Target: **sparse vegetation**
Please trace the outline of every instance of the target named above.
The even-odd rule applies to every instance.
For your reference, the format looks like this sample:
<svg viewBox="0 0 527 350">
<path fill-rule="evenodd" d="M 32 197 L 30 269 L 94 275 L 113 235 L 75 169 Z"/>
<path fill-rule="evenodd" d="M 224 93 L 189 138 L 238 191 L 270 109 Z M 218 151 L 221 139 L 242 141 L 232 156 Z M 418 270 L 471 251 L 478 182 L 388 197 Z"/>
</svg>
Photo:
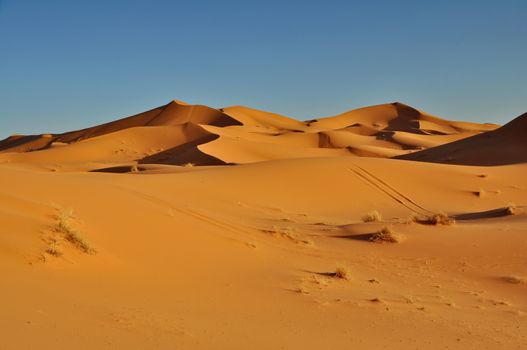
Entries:
<svg viewBox="0 0 527 350">
<path fill-rule="evenodd" d="M 63 255 L 63 253 L 58 246 L 59 245 L 54 245 L 49 247 L 44 251 L 48 254 L 57 257 L 59 257 Z"/>
<path fill-rule="evenodd" d="M 82 236 L 79 232 L 72 227 L 70 221 L 73 215 L 73 212 L 70 208 L 69 210 L 59 209 L 58 220 L 56 227 L 56 231 L 64 236 L 64 239 L 68 241 L 81 250 L 86 253 L 91 254 L 95 253 L 95 251 Z"/>
<path fill-rule="evenodd" d="M 185 164 L 184 163 L 183 167 L 190 168 L 194 167 L 195 165 L 194 163 L 190 162 L 189 162 Z"/>
<path fill-rule="evenodd" d="M 333 273 L 333 277 L 335 278 L 347 280 L 351 279 L 351 272 L 349 267 L 345 265 L 338 265 L 335 272 Z"/>
<path fill-rule="evenodd" d="M 369 240 L 376 243 L 398 243 L 402 241 L 402 237 L 401 235 L 394 232 L 390 229 L 387 227 L 385 227 L 380 230 L 374 233 L 370 236 Z"/>
<path fill-rule="evenodd" d="M 429 225 L 444 225 L 446 226 L 455 224 L 455 219 L 449 216 L 445 213 L 436 213 L 438 214 L 434 214 L 425 216 L 412 216 L 411 220 L 420 224 Z"/>
<path fill-rule="evenodd" d="M 130 172 L 134 173 L 139 171 L 139 169 L 137 165 L 138 164 L 135 164 L 131 166 L 130 171 Z"/>
<path fill-rule="evenodd" d="M 95 251 L 94 250 L 77 231 L 71 230 L 66 232 L 65 233 L 64 231 L 66 240 L 67 240 L 76 246 L 84 252 L 90 254 L 94 253 Z"/>
<path fill-rule="evenodd" d="M 368 213 L 361 218 L 363 222 L 378 222 L 382 221 L 382 216 L 380 212 L 376 210 L 375 210 Z"/>
</svg>

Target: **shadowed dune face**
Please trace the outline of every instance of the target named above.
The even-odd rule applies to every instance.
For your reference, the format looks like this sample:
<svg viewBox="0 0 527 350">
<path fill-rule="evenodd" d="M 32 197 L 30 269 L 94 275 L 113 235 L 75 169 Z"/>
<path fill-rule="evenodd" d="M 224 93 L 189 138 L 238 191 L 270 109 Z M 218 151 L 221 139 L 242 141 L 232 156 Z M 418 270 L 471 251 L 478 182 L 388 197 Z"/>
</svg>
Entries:
<svg viewBox="0 0 527 350">
<path fill-rule="evenodd" d="M 187 123 L 216 125 L 221 126 L 240 125 L 240 123 L 234 119 L 215 109 L 205 106 L 196 105 L 196 106 L 187 105 L 176 101 L 173 101 L 164 106 L 159 107 L 143 113 L 105 124 L 81 130 L 58 135 L 52 141 L 56 141 L 69 143 L 99 136 L 134 127 L 151 126 L 168 126 L 183 125 Z"/>
<path fill-rule="evenodd" d="M 19 135 L 14 135 L 16 136 L 11 136 L 4 140 L 0 142 L 0 152 L 7 150 L 11 152 L 27 152 L 44 148 L 50 144 L 52 138 L 41 135 L 31 135 L 27 136 Z"/>
<path fill-rule="evenodd" d="M 133 116 L 85 129 L 54 135 L 13 136 L 0 142 L 0 158 L 13 163 L 29 161 L 34 164 L 67 164 L 74 168 L 74 163 L 105 163 L 101 168 L 110 168 L 127 163 L 183 165 L 189 163 L 200 165 L 238 164 L 288 158 L 325 157 L 339 156 L 352 157 L 362 156 L 386 158 L 401 156 L 461 139 L 493 129 L 498 126 L 471 123 L 453 122 L 438 118 L 398 102 L 356 109 L 333 117 L 321 118 L 303 122 L 280 115 L 239 106 L 216 109 L 199 105 L 189 105 L 176 100 L 165 105 Z"/>
<path fill-rule="evenodd" d="M 219 137 L 219 136 L 211 134 L 169 149 L 144 158 L 138 161 L 139 163 L 152 164 L 186 165 L 188 164 L 197 165 L 225 165 L 226 163 L 221 160 L 202 152 L 198 147 L 199 145 L 211 142 Z"/>
<path fill-rule="evenodd" d="M 166 105 L 135 115 L 100 125 L 80 130 L 54 135 L 45 135 L 23 136 L 19 135 L 10 137 L 0 142 L 0 151 L 18 152 L 31 151 L 42 149 L 54 142 L 72 143 L 136 127 L 157 126 L 169 126 L 184 125 L 188 123 L 214 125 L 224 127 L 234 125 L 241 125 L 241 123 L 218 110 L 206 106 L 196 105 L 189 105 L 176 101 L 172 101 Z M 23 145 L 29 146 L 24 149 Z"/>
<path fill-rule="evenodd" d="M 424 132 L 420 129 L 420 125 L 419 121 L 421 114 L 419 111 L 409 106 L 397 102 L 393 104 L 397 111 L 397 117 L 389 121 L 387 126 L 384 130 L 397 131 L 402 131 L 419 134 L 424 134 Z"/>
<path fill-rule="evenodd" d="M 432 148 L 411 154 L 396 156 L 397 159 L 402 159 L 426 162 L 455 164 L 460 165 L 471 165 L 490 166 L 503 165 L 527 162 L 527 112 L 498 129 Z"/>
</svg>

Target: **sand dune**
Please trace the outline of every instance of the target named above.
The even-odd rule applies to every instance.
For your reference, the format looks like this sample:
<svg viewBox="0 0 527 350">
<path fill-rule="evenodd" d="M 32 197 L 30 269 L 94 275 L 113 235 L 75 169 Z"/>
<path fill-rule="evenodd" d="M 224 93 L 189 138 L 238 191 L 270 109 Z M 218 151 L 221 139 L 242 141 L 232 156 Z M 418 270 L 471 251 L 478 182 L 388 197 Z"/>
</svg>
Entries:
<svg viewBox="0 0 527 350">
<path fill-rule="evenodd" d="M 432 147 L 494 129 L 496 125 L 453 122 L 435 117 L 400 103 L 387 104 L 358 109 L 337 116 L 302 122 L 276 114 L 238 106 L 218 109 L 197 105 L 189 105 L 179 101 L 173 101 L 168 104 L 143 113 L 91 128 L 55 135 L 14 136 L 0 142 L 0 152 L 10 154 L 2 158 L 12 162 L 43 164 L 62 164 L 62 169 L 71 169 L 83 163 L 83 170 L 88 162 L 94 165 L 103 163 L 108 166 L 129 162 L 181 165 L 189 163 L 200 165 L 240 164 L 274 159 L 337 156 L 364 156 L 388 158 Z"/>
<path fill-rule="evenodd" d="M 525 115 L 500 128 L 495 125 L 447 121 L 398 103 L 368 107 L 325 118 L 305 122 L 240 106 L 217 109 L 174 101 L 165 106 L 99 126 L 55 135 L 13 136 L 0 142 L 0 291 L 0 349 L 232 349 L 383 349 L 522 349 L 526 345 L 527 309 L 526 229 L 527 223 L 527 161 L 525 157 Z M 507 166 L 462 166 L 438 162 L 451 154 L 458 163 Z"/>
<path fill-rule="evenodd" d="M 402 155 L 396 158 L 420 161 L 457 164 L 462 165 L 488 165 L 486 166 L 511 164 L 527 162 L 527 114 L 523 114 L 500 128 L 493 131 L 477 135 L 427 150 L 406 155 Z"/>
</svg>

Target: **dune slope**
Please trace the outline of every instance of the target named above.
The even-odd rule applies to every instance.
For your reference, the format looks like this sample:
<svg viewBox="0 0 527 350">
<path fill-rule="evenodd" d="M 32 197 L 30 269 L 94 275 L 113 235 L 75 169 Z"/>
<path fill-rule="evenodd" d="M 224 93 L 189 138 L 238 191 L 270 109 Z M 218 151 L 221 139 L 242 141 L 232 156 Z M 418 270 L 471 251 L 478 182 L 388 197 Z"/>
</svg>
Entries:
<svg viewBox="0 0 527 350">
<path fill-rule="evenodd" d="M 409 153 L 468 137 L 498 127 L 494 125 L 454 122 L 440 119 L 400 103 L 387 104 L 363 108 L 347 112 L 337 116 L 301 122 L 276 114 L 239 106 L 218 109 L 197 105 L 189 105 L 179 101 L 173 101 L 168 104 L 136 115 L 101 125 L 56 135 L 13 136 L 0 142 L 0 159 L 14 163 L 30 163 L 57 170 L 110 168 L 125 164 L 162 164 L 181 165 L 185 164 L 210 165 L 248 163 L 276 159 L 335 156 L 365 156 L 386 158 Z"/>
<path fill-rule="evenodd" d="M 395 158 L 419 161 L 465 165 L 485 165 L 489 166 L 510 164 L 527 162 L 527 113 L 520 116 L 503 126 L 495 130 L 425 150 L 411 154 L 398 156 Z"/>
<path fill-rule="evenodd" d="M 128 174 L 44 172 L 0 166 L 0 181 L 17 185 L 0 189 L 0 219 L 3 225 L 0 245 L 2 346 L 9 349 L 39 348 L 162 349 L 258 348 L 347 349 L 353 345 L 362 349 L 407 349 L 409 344 L 426 349 L 463 348 L 519 349 L 524 345 L 527 307 L 524 233 L 527 222 L 525 212 L 510 216 L 503 211 L 488 218 L 487 210 L 501 208 L 514 200 L 521 211 L 527 204 L 526 165 L 488 168 L 430 164 L 362 157 L 337 157 L 277 160 L 230 167 L 195 167 L 179 173 L 170 168 Z M 412 215 L 425 215 L 442 211 L 461 218 L 452 226 L 430 226 L 406 221 Z M 385 226 L 405 239 L 398 244 L 370 242 L 368 237 Z M 92 250 L 89 254 L 64 236 L 60 224 L 65 212 L 67 224 Z M 363 223 L 362 216 L 376 209 L 382 216 L 381 221 Z M 340 265 L 350 269 L 346 280 L 332 276 Z M 488 192 L 483 198 L 473 193 L 483 188 Z"/>
</svg>

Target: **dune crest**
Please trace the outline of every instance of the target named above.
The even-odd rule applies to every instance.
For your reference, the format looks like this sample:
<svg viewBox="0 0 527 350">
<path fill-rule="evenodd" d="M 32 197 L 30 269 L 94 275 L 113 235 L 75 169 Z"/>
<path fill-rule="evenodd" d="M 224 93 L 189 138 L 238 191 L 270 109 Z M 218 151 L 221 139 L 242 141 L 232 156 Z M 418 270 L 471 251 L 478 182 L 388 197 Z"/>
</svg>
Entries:
<svg viewBox="0 0 527 350">
<path fill-rule="evenodd" d="M 299 121 L 277 114 L 239 106 L 216 109 L 201 105 L 191 105 L 175 100 L 163 106 L 138 114 L 101 125 L 55 135 L 48 134 L 24 136 L 20 135 L 12 136 L 0 142 L 1 158 L 14 163 L 52 164 L 66 164 L 73 168 L 82 163 L 84 169 L 109 166 L 125 163 L 182 165 L 189 163 L 200 165 L 240 164 L 279 159 L 341 156 L 352 157 L 362 156 L 386 158 L 401 156 L 472 136 L 495 129 L 497 125 L 447 121 L 398 102 L 362 108 L 346 112 L 336 116 L 305 121 Z"/>
<path fill-rule="evenodd" d="M 401 159 L 438 163 L 445 163 L 463 165 L 471 165 L 490 166 L 511 164 L 527 162 L 527 113 L 525 113 L 499 128 L 482 134 L 478 134 L 470 137 L 411 154 L 397 156 L 394 158 Z"/>
</svg>

